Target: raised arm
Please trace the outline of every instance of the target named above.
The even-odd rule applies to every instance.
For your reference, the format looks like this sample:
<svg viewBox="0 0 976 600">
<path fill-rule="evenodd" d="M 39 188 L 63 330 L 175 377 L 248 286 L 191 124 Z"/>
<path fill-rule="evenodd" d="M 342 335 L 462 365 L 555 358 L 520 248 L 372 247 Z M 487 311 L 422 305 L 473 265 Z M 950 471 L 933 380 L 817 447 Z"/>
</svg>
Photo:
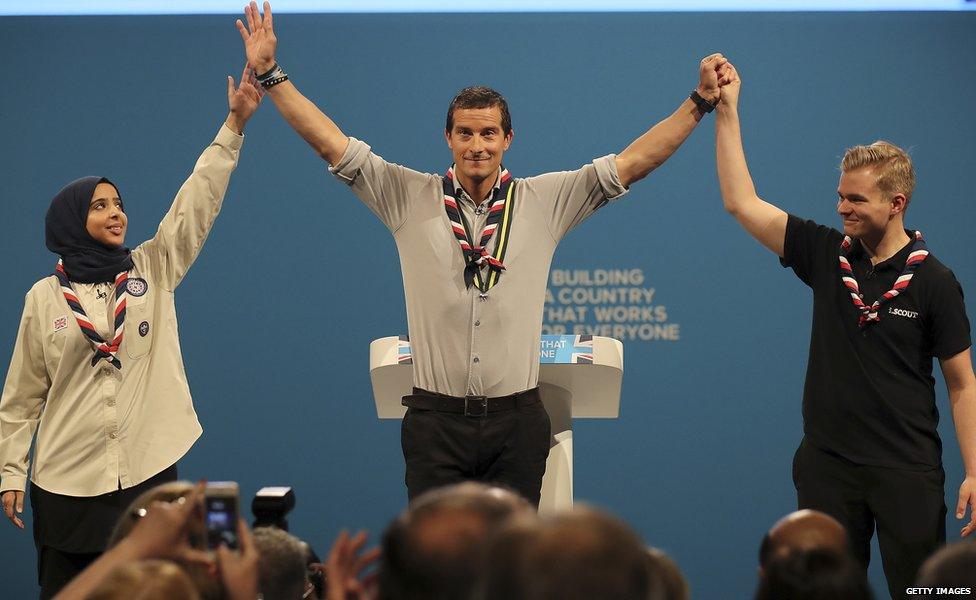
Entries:
<svg viewBox="0 0 976 600">
<path fill-rule="evenodd" d="M 157 273 L 158 283 L 171 292 L 176 288 L 198 255 L 220 210 L 232 171 L 236 166 L 243 141 L 242 130 L 258 107 L 264 94 L 256 82 L 252 68 L 245 66 L 239 87 L 235 88 L 233 78 L 227 78 L 228 116 L 213 142 L 204 150 L 194 167 L 193 171 L 180 188 L 170 209 L 163 218 L 153 238 L 142 244 L 134 251 L 144 255 Z"/>
<path fill-rule="evenodd" d="M 633 142 L 616 157 L 616 166 L 619 178 L 624 187 L 628 187 L 633 183 L 642 179 L 662 164 L 675 152 L 690 134 L 704 115 L 703 111 L 688 97 L 670 116 L 659 122 Z M 700 79 L 696 92 L 705 100 L 714 105 L 720 97 L 719 87 L 730 81 L 730 72 L 728 62 L 721 54 L 713 54 L 703 59 L 700 64 Z"/>
<path fill-rule="evenodd" d="M 737 108 L 741 80 L 733 66 L 731 83 L 721 88 L 721 100 L 716 110 L 716 144 L 718 176 L 725 209 L 736 219 L 745 230 L 767 248 L 782 257 L 784 253 L 784 243 L 788 216 L 784 211 L 760 198 L 757 194 L 749 172 L 742 144 L 740 126 Z"/>
<path fill-rule="evenodd" d="M 976 383 L 971 358 L 971 349 L 967 349 L 951 357 L 939 361 L 948 390 L 949 399 L 965 471 L 965 478 L 959 490 L 956 512 L 956 519 L 964 518 L 968 507 L 970 511 L 970 521 L 961 529 L 961 535 L 965 537 L 976 531 Z"/>
<path fill-rule="evenodd" d="M 264 95 L 264 89 L 257 83 L 254 71 L 249 65 L 245 65 L 244 69 L 241 75 L 240 86 L 236 87 L 233 77 L 227 76 L 227 92 L 229 112 L 224 124 L 238 135 L 242 135 L 246 124 L 258 108 Z"/>
<path fill-rule="evenodd" d="M 315 104 L 302 95 L 292 83 L 286 80 L 267 89 L 268 94 L 281 114 L 293 129 L 324 159 L 331 165 L 336 165 L 348 146 L 348 138 L 331 119 L 324 114 Z M 277 41 L 273 28 L 273 20 L 270 3 L 264 1 L 264 16 L 260 13 L 256 2 L 252 1 L 244 10 L 247 24 L 237 19 L 236 24 L 242 37 L 248 62 L 258 74 L 266 74 L 276 67 L 275 53 Z"/>
</svg>

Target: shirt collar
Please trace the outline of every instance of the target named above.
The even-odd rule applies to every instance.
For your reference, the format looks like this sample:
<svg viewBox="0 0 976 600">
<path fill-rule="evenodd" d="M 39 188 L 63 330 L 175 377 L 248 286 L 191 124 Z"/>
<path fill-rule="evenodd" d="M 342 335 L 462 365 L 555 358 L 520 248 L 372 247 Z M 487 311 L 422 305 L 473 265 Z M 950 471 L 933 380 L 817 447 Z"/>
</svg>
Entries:
<svg viewBox="0 0 976 600">
<path fill-rule="evenodd" d="M 899 271 L 903 270 L 914 245 L 915 241 L 915 234 L 913 231 L 905 230 L 910 239 L 904 246 L 893 255 L 887 259 L 873 266 L 875 272 L 880 270 L 891 269 Z M 861 261 L 870 261 L 859 239 L 853 245 L 851 249 L 851 258 Z"/>
<path fill-rule="evenodd" d="M 452 180 L 454 188 L 454 194 L 455 198 L 474 202 L 460 184 L 457 176 L 456 165 L 452 166 L 453 175 Z M 499 167 L 496 175 L 496 179 L 492 189 L 492 191 L 487 200 L 489 202 L 496 198 L 502 183 L 502 169 Z"/>
</svg>

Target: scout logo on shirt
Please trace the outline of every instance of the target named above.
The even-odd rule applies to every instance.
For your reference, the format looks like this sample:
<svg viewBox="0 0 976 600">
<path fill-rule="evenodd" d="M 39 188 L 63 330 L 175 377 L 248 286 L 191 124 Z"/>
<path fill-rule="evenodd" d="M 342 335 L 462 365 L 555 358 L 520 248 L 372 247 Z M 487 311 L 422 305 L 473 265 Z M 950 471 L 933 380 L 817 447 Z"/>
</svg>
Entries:
<svg viewBox="0 0 976 600">
<path fill-rule="evenodd" d="M 68 325 L 68 320 L 66 316 L 61 316 L 54 319 L 53 324 L 53 331 L 56 332 L 66 329 Z"/>
<path fill-rule="evenodd" d="M 149 334 L 150 326 L 148 321 L 142 321 L 138 327 L 138 331 L 141 337 L 144 337 Z"/>
<path fill-rule="evenodd" d="M 128 294 L 135 297 L 142 297 L 148 290 L 148 284 L 143 278 L 129 278 L 126 285 Z"/>
<path fill-rule="evenodd" d="M 902 309 L 889 307 L 888 312 L 890 314 L 898 316 L 905 317 L 912 319 L 916 319 L 918 316 L 918 312 Z"/>
</svg>

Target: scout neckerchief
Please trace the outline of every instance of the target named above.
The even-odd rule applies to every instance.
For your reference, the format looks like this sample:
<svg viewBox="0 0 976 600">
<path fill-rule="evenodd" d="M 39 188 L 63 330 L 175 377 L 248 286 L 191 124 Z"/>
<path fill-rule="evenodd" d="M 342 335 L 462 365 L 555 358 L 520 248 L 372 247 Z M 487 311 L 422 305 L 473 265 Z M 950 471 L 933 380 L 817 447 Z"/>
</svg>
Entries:
<svg viewBox="0 0 976 600">
<path fill-rule="evenodd" d="M 892 289 L 886 292 L 870 306 L 865 305 L 859 293 L 859 287 L 853 273 L 851 265 L 847 257 L 852 247 L 852 241 L 849 236 L 845 236 L 840 248 L 839 262 L 841 279 L 850 292 L 852 300 L 859 313 L 859 327 L 863 328 L 873 322 L 880 321 L 878 310 L 882 304 L 896 297 L 907 288 L 918 267 L 929 254 L 921 232 L 914 231 L 914 242 L 904 268 L 902 272 L 896 280 Z"/>
<path fill-rule="evenodd" d="M 459 207 L 457 199 L 461 189 L 455 179 L 453 164 L 443 179 L 443 187 L 445 208 L 454 234 L 459 244 L 466 263 L 463 274 L 466 287 L 476 285 L 483 295 L 496 284 L 505 268 L 503 263 L 510 236 L 514 205 L 514 179 L 507 170 L 502 167 L 490 198 L 486 200 L 488 207 L 488 217 L 477 246 L 473 242 L 471 228 Z M 496 230 L 500 231 L 493 256 L 485 248 Z M 487 267 L 487 274 L 482 274 L 482 267 Z"/>
<path fill-rule="evenodd" d="M 55 273 L 66 301 L 71 309 L 81 330 L 94 346 L 94 355 L 90 363 L 95 366 L 100 359 L 104 359 L 121 371 L 122 365 L 116 354 L 122 341 L 126 309 L 127 289 L 127 272 L 123 271 L 115 277 L 115 315 L 114 319 L 115 333 L 111 343 L 106 343 L 89 320 L 69 281 L 60 259 L 57 264 Z"/>
</svg>

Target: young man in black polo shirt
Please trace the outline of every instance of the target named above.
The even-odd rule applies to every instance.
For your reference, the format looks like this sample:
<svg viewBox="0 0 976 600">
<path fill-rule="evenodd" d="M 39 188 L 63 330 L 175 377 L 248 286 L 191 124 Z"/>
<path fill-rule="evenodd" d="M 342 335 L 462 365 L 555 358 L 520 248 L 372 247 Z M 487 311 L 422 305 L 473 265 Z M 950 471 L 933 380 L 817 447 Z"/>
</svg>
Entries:
<svg viewBox="0 0 976 600">
<path fill-rule="evenodd" d="M 866 567 L 870 557 L 870 540 L 876 528 L 889 590 L 895 599 L 905 596 L 922 561 L 945 541 L 944 479 L 932 369 L 933 357 L 938 358 L 946 381 L 967 477 L 959 489 L 956 517 L 963 518 L 968 504 L 976 511 L 976 385 L 970 355 L 970 330 L 960 287 L 952 272 L 927 251 L 922 234 L 904 229 L 903 220 L 914 186 L 914 170 L 906 152 L 884 141 L 849 149 L 842 161 L 837 210 L 843 221 L 843 232 L 789 215 L 756 195 L 742 147 L 737 108 L 740 81 L 722 88 L 716 124 L 718 173 L 725 207 L 748 232 L 780 257 L 814 293 L 813 324 L 803 403 L 804 437 L 793 461 L 799 508 L 817 509 L 836 517 L 848 530 L 853 552 Z M 960 532 L 967 537 L 976 527 L 976 516 Z"/>
</svg>

